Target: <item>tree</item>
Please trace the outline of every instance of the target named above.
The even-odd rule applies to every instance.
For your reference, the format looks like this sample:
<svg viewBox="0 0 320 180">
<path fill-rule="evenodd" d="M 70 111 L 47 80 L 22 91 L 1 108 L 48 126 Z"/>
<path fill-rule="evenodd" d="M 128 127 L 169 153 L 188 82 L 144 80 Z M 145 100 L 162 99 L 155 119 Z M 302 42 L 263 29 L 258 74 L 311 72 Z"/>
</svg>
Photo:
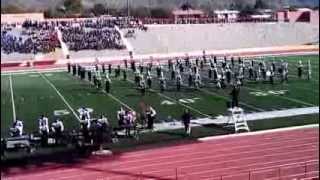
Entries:
<svg viewBox="0 0 320 180">
<path fill-rule="evenodd" d="M 256 9 L 248 5 L 246 6 L 241 10 L 239 15 L 242 17 L 245 17 L 256 13 Z"/>
<path fill-rule="evenodd" d="M 131 10 L 131 15 L 135 17 L 141 17 L 139 18 L 147 17 L 151 16 L 150 11 L 147 7 L 138 7 Z"/>
<path fill-rule="evenodd" d="M 152 17 L 157 18 L 167 18 L 169 17 L 169 13 L 166 9 L 160 8 L 153 8 L 150 12 Z"/>
<path fill-rule="evenodd" d="M 10 4 L 4 7 L 1 7 L 1 13 L 21 13 L 25 12 L 23 8 L 22 10 L 22 8 L 17 6 L 13 4 Z"/>
<path fill-rule="evenodd" d="M 183 10 L 193 9 L 191 8 L 193 8 L 191 4 L 188 2 L 184 3 L 183 3 L 180 8 Z"/>
<path fill-rule="evenodd" d="M 80 0 L 65 0 L 64 3 L 63 3 L 67 13 L 81 13 L 81 12 L 83 9 L 82 1 Z"/>
<path fill-rule="evenodd" d="M 92 12 L 97 16 L 98 15 L 102 15 L 106 13 L 107 11 L 104 5 L 100 3 L 96 4 L 95 4 L 92 9 Z"/>
<path fill-rule="evenodd" d="M 257 0 L 255 4 L 254 9 L 264 9 L 268 8 L 268 5 L 262 0 Z"/>
</svg>

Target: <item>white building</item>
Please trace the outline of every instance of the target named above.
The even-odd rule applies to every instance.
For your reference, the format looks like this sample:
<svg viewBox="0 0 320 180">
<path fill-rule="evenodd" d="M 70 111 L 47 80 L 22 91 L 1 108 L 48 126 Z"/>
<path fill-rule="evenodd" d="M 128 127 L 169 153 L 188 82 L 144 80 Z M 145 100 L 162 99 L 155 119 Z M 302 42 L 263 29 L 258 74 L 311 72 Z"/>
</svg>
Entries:
<svg viewBox="0 0 320 180">
<path fill-rule="evenodd" d="M 234 22 L 238 19 L 239 15 L 239 11 L 233 10 L 216 10 L 215 12 L 214 10 L 214 15 L 219 21 Z"/>
</svg>

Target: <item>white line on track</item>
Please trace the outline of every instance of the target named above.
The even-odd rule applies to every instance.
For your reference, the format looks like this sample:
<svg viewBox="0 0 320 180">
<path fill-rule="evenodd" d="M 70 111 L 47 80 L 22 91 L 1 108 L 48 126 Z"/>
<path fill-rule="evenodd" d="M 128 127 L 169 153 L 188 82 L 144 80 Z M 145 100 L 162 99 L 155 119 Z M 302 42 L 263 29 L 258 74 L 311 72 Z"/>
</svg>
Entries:
<svg viewBox="0 0 320 180">
<path fill-rule="evenodd" d="M 66 100 L 64 97 L 54 85 L 40 72 L 38 72 L 41 77 L 53 88 L 60 97 L 65 104 L 71 111 L 75 117 L 76 117 L 79 122 L 80 120 L 80 119 L 76 112 L 75 111 L 71 106 Z"/>
<path fill-rule="evenodd" d="M 310 103 L 308 103 L 303 101 L 288 97 L 278 95 L 272 94 L 274 96 L 284 99 L 294 102 L 305 105 L 315 107 L 313 106 L 318 106 Z M 263 90 L 248 87 L 244 86 L 243 87 L 243 88 L 255 91 L 261 91 Z"/>
<path fill-rule="evenodd" d="M 265 158 L 269 157 L 271 158 L 277 156 L 291 155 L 297 153 L 304 154 L 302 153 L 312 152 L 316 151 L 316 148 L 310 148 L 306 150 L 302 150 L 291 152 L 292 151 L 286 152 L 284 152 L 269 154 L 266 155 L 262 153 L 267 151 L 261 150 L 260 150 L 256 152 L 260 152 L 261 156 L 257 156 L 251 157 L 245 155 L 241 156 L 245 158 L 237 159 L 232 159 L 225 161 L 226 160 L 221 161 L 209 162 L 205 165 L 216 166 L 228 163 L 235 163 L 239 161 L 252 160 L 263 157 Z M 171 164 L 177 163 L 181 163 L 181 164 L 190 162 L 188 158 L 185 159 L 181 161 L 179 160 L 175 160 L 167 162 L 160 162 L 149 164 L 142 165 L 140 166 L 122 168 L 116 169 L 119 171 L 135 171 L 138 169 L 148 169 L 157 166 L 167 166 Z M 67 176 L 61 177 L 61 179 L 65 179 L 74 178 L 87 175 L 92 176 L 97 175 L 97 172 L 85 172 L 87 173 L 74 174 Z M 256 161 L 258 162 L 248 164 L 241 167 L 260 166 L 275 163 L 275 161 L 268 162 L 262 162 Z M 222 168 L 213 170 L 209 170 L 201 171 L 202 174 L 202 172 L 208 172 L 222 170 L 222 169 L 227 170 L 234 169 L 238 167 L 228 167 L 226 168 Z M 196 165 L 182 166 L 179 168 L 180 170 L 184 168 L 190 168 L 198 166 L 202 166 L 204 164 L 197 164 L 199 165 L 194 164 Z M 168 170 L 160 170 L 154 171 L 150 170 L 152 171 L 147 171 L 144 173 L 151 173 L 167 171 Z M 198 158 L 194 158 L 191 160 L 204 160 L 209 157 L 200 157 Z M 282 147 L 280 148 L 272 148 L 266 150 L 283 149 Z M 197 172 L 190 173 L 190 175 L 192 174 L 196 174 L 200 173 L 201 172 L 196 171 Z M 291 146 L 294 147 L 301 147 L 301 145 L 296 145 L 298 146 Z M 233 153 L 234 155 L 238 155 L 240 153 Z M 281 161 L 279 162 L 287 161 L 288 159 L 286 160 L 279 160 Z M 311 145 L 309 144 L 301 144 L 304 145 Z M 247 155 L 247 152 L 242 153 Z M 223 157 L 225 156 L 221 155 L 219 156 Z M 314 157 L 309 155 L 308 157 Z M 300 156 L 299 159 L 303 159 Z M 292 159 L 291 157 L 289 160 Z M 95 165 L 93 168 L 96 167 Z"/>
<path fill-rule="evenodd" d="M 319 125 L 317 124 L 312 124 L 314 125 L 309 125 L 293 127 L 289 128 L 284 128 L 269 130 L 264 130 L 256 132 L 252 132 L 240 134 L 236 134 L 223 136 L 216 136 L 204 138 L 197 139 L 199 140 L 202 141 L 210 141 L 216 139 L 225 139 L 237 137 L 246 136 L 253 136 L 258 135 L 271 134 L 277 132 L 284 132 L 289 131 L 302 129 L 319 128 Z M 37 176 L 35 177 L 42 176 L 57 173 L 55 172 L 44 172 L 42 173 L 34 175 Z M 60 173 L 77 171 L 79 169 L 70 169 L 66 170 L 60 171 Z M 296 139 L 292 141 L 296 141 L 298 139 Z M 245 144 L 244 146 L 246 146 Z"/>
<path fill-rule="evenodd" d="M 10 84 L 11 98 L 12 103 L 13 115 L 13 121 L 17 120 L 16 119 L 16 112 L 14 99 L 13 90 L 12 76 L 10 73 L 9 80 Z"/>
</svg>

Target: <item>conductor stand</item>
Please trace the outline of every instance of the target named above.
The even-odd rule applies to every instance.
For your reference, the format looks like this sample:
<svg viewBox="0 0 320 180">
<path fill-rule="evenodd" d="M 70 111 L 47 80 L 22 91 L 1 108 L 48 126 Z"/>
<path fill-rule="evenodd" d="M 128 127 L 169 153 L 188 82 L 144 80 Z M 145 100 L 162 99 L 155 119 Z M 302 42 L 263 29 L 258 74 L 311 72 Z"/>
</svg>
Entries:
<svg viewBox="0 0 320 180">
<path fill-rule="evenodd" d="M 250 130 L 247 124 L 246 118 L 245 117 L 244 110 L 242 108 L 238 107 L 228 108 L 228 120 L 227 124 L 233 124 L 235 129 L 236 134 L 237 133 L 244 132 L 249 132 Z"/>
</svg>

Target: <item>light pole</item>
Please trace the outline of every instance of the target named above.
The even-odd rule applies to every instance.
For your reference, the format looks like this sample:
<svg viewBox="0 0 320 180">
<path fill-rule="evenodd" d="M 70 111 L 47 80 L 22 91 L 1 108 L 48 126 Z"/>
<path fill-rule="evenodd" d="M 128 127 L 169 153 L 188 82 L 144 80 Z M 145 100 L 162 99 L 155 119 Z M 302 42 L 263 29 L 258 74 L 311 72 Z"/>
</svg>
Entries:
<svg viewBox="0 0 320 180">
<path fill-rule="evenodd" d="M 127 0 L 127 15 L 129 19 L 130 16 L 130 0 Z"/>
</svg>

